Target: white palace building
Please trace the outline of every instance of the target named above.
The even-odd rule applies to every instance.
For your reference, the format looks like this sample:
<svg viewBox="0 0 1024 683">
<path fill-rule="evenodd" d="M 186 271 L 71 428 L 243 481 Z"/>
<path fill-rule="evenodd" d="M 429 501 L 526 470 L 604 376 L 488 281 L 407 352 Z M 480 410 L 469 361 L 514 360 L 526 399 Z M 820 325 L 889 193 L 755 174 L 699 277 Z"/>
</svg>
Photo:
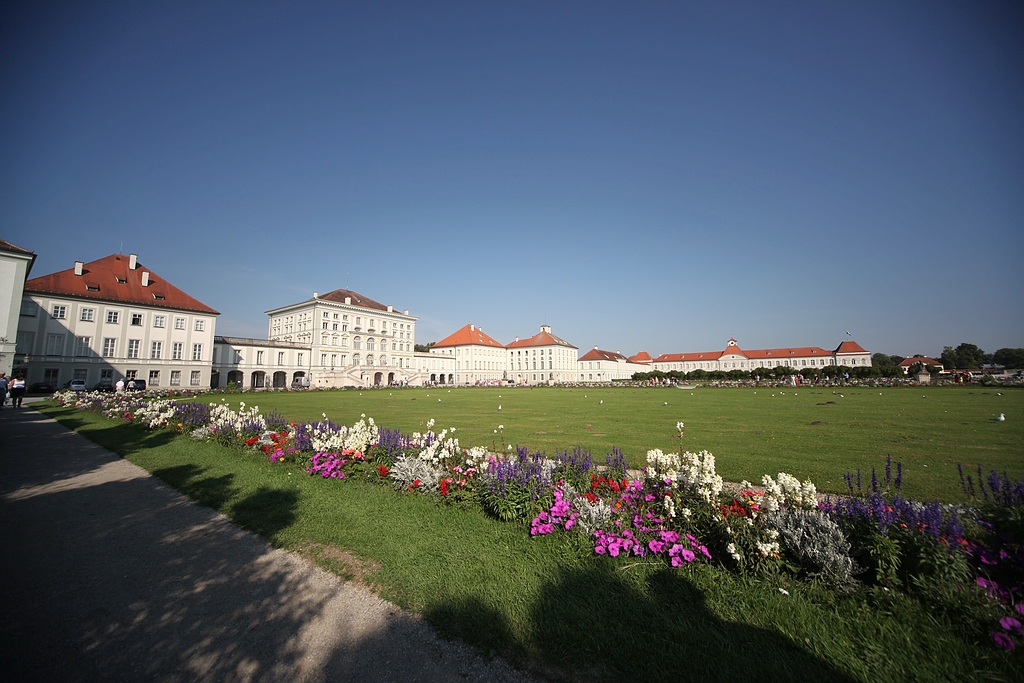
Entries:
<svg viewBox="0 0 1024 683">
<path fill-rule="evenodd" d="M 747 370 L 785 366 L 798 370 L 829 365 L 871 366 L 870 353 L 851 340 L 830 352 L 819 347 L 742 350 L 733 338 L 723 351 L 649 356 L 645 351 L 630 357 L 595 347 L 580 356 L 578 347 L 553 334 L 550 326 L 542 325 L 537 335 L 503 344 L 470 323 L 430 347 L 429 353 L 415 351 L 416 317 L 344 288 L 268 311 L 268 339 L 215 336 L 217 312 L 144 267 L 135 255 L 111 255 L 89 263 L 77 261 L 72 268 L 26 280 L 34 254 L 0 241 L 14 264 L 2 286 L 21 298 L 11 370 L 31 383 L 43 382 L 56 387 L 78 378 L 91 386 L 132 378 L 146 381 L 150 387 L 224 387 L 231 383 L 241 388 L 315 388 L 445 384 L 449 385 L 601 383 L 630 379 L 635 373 L 652 371 Z"/>
</svg>

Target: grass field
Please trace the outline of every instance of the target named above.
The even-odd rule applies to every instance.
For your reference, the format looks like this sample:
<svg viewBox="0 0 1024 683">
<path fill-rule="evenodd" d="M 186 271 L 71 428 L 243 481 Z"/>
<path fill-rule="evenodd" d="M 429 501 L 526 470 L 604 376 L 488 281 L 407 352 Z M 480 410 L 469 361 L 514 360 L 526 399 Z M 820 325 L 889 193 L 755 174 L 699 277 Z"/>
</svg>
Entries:
<svg viewBox="0 0 1024 683">
<path fill-rule="evenodd" d="M 57 406 L 38 406 L 63 423 L 146 469 L 199 502 L 223 513 L 277 545 L 303 554 L 346 578 L 361 578 L 383 596 L 422 615 L 444 635 L 464 640 L 488 654 L 499 654 L 553 681 L 1021 681 L 1023 653 L 998 650 L 954 616 L 928 610 L 920 602 L 896 592 L 865 589 L 846 596 L 783 574 L 758 581 L 701 563 L 673 571 L 665 563 L 596 556 L 568 535 L 531 537 L 525 525 L 497 522 L 476 508 L 443 505 L 436 497 L 401 493 L 361 480 L 330 481 L 305 475 L 296 465 L 270 463 L 262 455 Z M 489 393 L 465 390 L 441 395 L 456 405 L 450 416 L 425 403 L 427 391 L 358 392 L 274 396 L 275 406 L 294 417 L 316 417 L 319 401 L 333 418 L 348 421 L 362 410 L 409 430 L 430 414 L 446 420 L 476 406 L 479 422 L 490 420 Z M 507 404 L 520 415 L 518 428 L 525 435 L 543 406 L 578 410 L 593 427 L 600 410 L 587 399 L 553 391 L 502 392 L 503 413 Z M 707 392 L 684 406 L 714 425 L 714 413 L 743 402 L 741 394 Z M 611 404 L 644 401 L 652 413 L 674 393 L 599 392 Z M 381 409 L 392 399 L 402 404 L 387 415 Z M 667 430 L 656 413 L 647 421 Z"/>
<path fill-rule="evenodd" d="M 678 449 L 675 423 L 684 420 L 686 427 L 682 445 L 690 451 L 708 450 L 716 456 L 718 472 L 727 480 L 759 482 L 762 475 L 785 471 L 802 479 L 809 478 L 823 491 L 845 492 L 842 473 L 860 468 L 869 480 L 871 467 L 884 468 L 887 453 L 905 465 L 905 490 L 910 496 L 962 500 L 956 464 L 981 465 L 1024 478 L 1024 390 L 976 387 L 845 389 L 804 388 L 778 389 L 490 388 L 389 389 L 230 395 L 216 397 L 278 411 L 290 420 L 317 420 L 324 414 L 336 422 L 351 424 L 365 413 L 381 425 L 409 432 L 424 430 L 427 419 L 436 419 L 436 429 L 455 427 L 462 446 L 480 445 L 500 450 L 510 442 L 549 452 L 581 445 L 601 461 L 613 445 L 621 448 L 635 468 L 643 465 L 648 448 Z M 1007 416 L 1004 423 L 991 419 L 1002 412 Z M 493 434 L 503 424 L 502 435 Z"/>
</svg>

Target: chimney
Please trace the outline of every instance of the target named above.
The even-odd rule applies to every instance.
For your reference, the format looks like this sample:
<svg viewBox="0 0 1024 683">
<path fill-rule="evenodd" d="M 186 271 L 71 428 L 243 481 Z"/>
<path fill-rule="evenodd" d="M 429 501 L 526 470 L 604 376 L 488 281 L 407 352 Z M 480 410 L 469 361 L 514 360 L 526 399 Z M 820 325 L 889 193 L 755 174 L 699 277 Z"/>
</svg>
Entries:
<svg viewBox="0 0 1024 683">
<path fill-rule="evenodd" d="M 409 310 L 407 309 L 405 310 L 404 311 L 404 315 L 408 316 L 409 314 Z"/>
<path fill-rule="evenodd" d="M 475 327 L 473 324 L 470 325 L 471 331 L 475 331 L 476 328 Z"/>
<path fill-rule="evenodd" d="M 149 287 L 149 278 L 150 274 L 147 270 L 142 273 L 142 278 L 141 283 L 143 287 Z"/>
<path fill-rule="evenodd" d="M 130 254 L 129 261 L 129 267 L 131 270 L 135 270 L 137 266 L 137 254 Z"/>
<path fill-rule="evenodd" d="M 316 299 L 318 298 L 318 293 L 319 292 L 315 291 L 313 293 L 313 298 Z"/>
<path fill-rule="evenodd" d="M 74 270 L 74 274 L 77 276 L 81 276 L 83 273 L 84 262 L 80 261 L 75 261 Z"/>
<path fill-rule="evenodd" d="M 390 313 L 394 311 L 393 306 L 389 305 L 387 308 L 387 311 Z"/>
<path fill-rule="evenodd" d="M 351 297 L 345 297 L 345 304 L 347 305 L 351 305 Z"/>
</svg>

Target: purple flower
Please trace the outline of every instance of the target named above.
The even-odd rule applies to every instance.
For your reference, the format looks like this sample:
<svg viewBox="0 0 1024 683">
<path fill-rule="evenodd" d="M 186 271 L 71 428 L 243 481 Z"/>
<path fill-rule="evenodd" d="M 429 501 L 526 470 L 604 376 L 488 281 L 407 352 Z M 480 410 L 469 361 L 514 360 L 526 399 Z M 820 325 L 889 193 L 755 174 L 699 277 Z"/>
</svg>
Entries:
<svg viewBox="0 0 1024 683">
<path fill-rule="evenodd" d="M 1014 609 L 1021 615 L 1024 616 L 1024 603 L 1020 603 L 1020 604 L 1015 605 Z"/>
<path fill-rule="evenodd" d="M 1003 629 L 1007 631 L 1016 630 L 1020 631 L 1021 627 L 1021 622 L 1013 617 L 1004 617 L 1000 619 L 1000 624 Z"/>
<path fill-rule="evenodd" d="M 654 553 L 660 553 L 664 551 L 665 544 L 662 541 L 652 540 L 648 542 L 649 549 Z"/>
<path fill-rule="evenodd" d="M 1000 632 L 991 632 L 990 634 L 997 645 L 1007 650 L 1013 650 L 1015 646 L 1014 642 L 1007 634 Z"/>
</svg>

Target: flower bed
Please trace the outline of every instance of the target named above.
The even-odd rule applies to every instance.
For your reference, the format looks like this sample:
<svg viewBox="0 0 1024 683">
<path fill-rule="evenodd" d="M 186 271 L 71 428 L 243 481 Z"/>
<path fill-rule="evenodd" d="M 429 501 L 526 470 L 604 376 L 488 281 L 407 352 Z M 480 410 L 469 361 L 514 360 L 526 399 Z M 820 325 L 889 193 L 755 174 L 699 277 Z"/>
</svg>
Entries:
<svg viewBox="0 0 1024 683">
<path fill-rule="evenodd" d="M 242 403 L 234 410 L 225 400 L 211 405 L 180 398 L 146 400 L 136 395 L 59 392 L 53 396 L 59 403 L 154 429 L 167 429 L 257 454 L 274 463 L 298 463 L 312 476 L 340 480 L 358 477 L 388 486 L 407 495 L 430 495 L 447 504 L 476 505 L 497 518 L 519 524 L 532 536 L 559 535 L 597 556 L 683 568 L 692 563 L 711 563 L 730 571 L 767 577 L 785 574 L 828 584 L 841 593 L 868 586 L 915 595 L 928 603 L 963 616 L 965 627 L 995 646 L 1012 649 L 1024 633 L 1018 618 L 1024 616 L 1024 485 L 996 474 L 961 475 L 964 493 L 975 499 L 975 506 L 954 506 L 902 497 L 902 466 L 888 462 L 883 477 L 847 474 L 848 495 L 820 500 L 813 483 L 782 473 L 762 476 L 760 491 L 747 482 L 725 488 L 710 453 L 648 451 L 645 469 L 628 473 L 623 453 L 613 450 L 601 463 L 579 448 L 549 456 L 510 446 L 506 454 L 461 446 L 453 427 L 436 432 L 430 420 L 424 433 L 406 434 L 380 427 L 365 416 L 351 427 L 334 423 L 327 418 L 311 423 L 292 422 Z"/>
</svg>

